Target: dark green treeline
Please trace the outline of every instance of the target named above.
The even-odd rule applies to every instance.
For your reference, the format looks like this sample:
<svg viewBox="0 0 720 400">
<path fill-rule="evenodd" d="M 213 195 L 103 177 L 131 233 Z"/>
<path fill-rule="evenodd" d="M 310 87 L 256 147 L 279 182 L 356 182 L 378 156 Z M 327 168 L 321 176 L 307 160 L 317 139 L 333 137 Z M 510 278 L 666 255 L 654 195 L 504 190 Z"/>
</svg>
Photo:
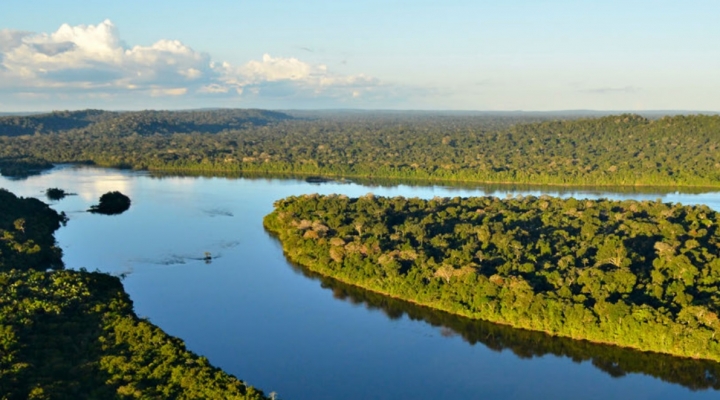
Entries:
<svg viewBox="0 0 720 400">
<path fill-rule="evenodd" d="M 104 273 L 62 270 L 61 250 L 56 247 L 52 234 L 66 219 L 38 200 L 19 198 L 0 188 L 0 320 L 0 400 L 37 399 L 265 399 L 261 392 L 210 365 L 207 359 L 188 351 L 181 340 L 171 337 L 152 324 L 134 315 L 132 304 L 119 279 Z"/>
<path fill-rule="evenodd" d="M 635 115 L 625 115 L 588 119 L 526 123 L 529 119 L 437 115 L 391 118 L 371 115 L 340 118 L 292 119 L 273 114 L 258 123 L 240 123 L 224 114 L 128 114 L 119 119 L 102 120 L 65 130 L 39 130 L 33 135 L 10 136 L 25 131 L 3 126 L 0 118 L 0 165 L 11 171 L 18 165 L 38 166 L 45 162 L 87 162 L 102 166 L 171 171 L 245 172 L 356 177 L 376 177 L 444 181 L 493 182 L 592 186 L 599 185 L 720 186 L 720 116 L 680 116 L 651 120 Z"/>
<path fill-rule="evenodd" d="M 360 287 L 455 314 L 568 337 L 674 355 L 720 361 L 720 322 L 717 315 L 720 304 L 720 233 L 717 229 L 720 215 L 705 206 L 692 207 L 654 202 L 560 199 L 549 197 L 526 197 L 501 200 L 493 197 L 420 199 L 330 196 L 309 195 L 277 201 L 273 212 L 265 218 L 265 226 L 279 237 L 288 257 L 311 270 Z"/>
</svg>

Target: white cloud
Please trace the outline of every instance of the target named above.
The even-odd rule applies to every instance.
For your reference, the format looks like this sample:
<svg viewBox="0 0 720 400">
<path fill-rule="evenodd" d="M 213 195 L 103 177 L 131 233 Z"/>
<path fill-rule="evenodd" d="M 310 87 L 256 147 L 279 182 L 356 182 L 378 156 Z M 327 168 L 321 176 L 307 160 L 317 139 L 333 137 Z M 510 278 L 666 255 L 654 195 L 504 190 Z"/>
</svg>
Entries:
<svg viewBox="0 0 720 400">
<path fill-rule="evenodd" d="M 195 79 L 199 78 L 204 74 L 199 70 L 194 68 L 190 68 L 184 71 L 179 71 L 179 73 L 187 78 L 192 80 Z"/>
<path fill-rule="evenodd" d="M 187 94 L 187 88 L 153 88 L 151 91 L 151 95 L 156 97 L 163 96 L 181 96 Z"/>
<path fill-rule="evenodd" d="M 0 32 L 0 52 L 5 52 L 20 45 L 22 42 L 22 38 L 30 34 L 30 32 L 2 29 Z"/>
<path fill-rule="evenodd" d="M 264 54 L 261 61 L 250 61 L 238 70 L 239 74 L 255 82 L 262 81 L 278 81 L 285 80 L 298 81 L 307 79 L 316 70 L 326 70 L 323 65 L 314 68 L 308 64 L 293 58 L 274 58 L 268 54 Z"/>
<path fill-rule="evenodd" d="M 626 86 L 622 87 L 601 87 L 590 89 L 580 91 L 586 93 L 599 94 L 625 93 L 634 93 L 639 91 L 640 89 L 636 87 L 632 86 Z"/>
<path fill-rule="evenodd" d="M 221 85 L 217 84 L 210 84 L 200 88 L 198 91 L 200 93 L 228 93 L 230 89 L 226 86 Z"/>
<path fill-rule="evenodd" d="M 331 72 L 326 65 L 308 63 L 293 57 L 286 58 L 264 54 L 260 60 L 252 60 L 240 66 L 212 60 L 209 54 L 197 51 L 177 40 L 161 40 L 149 46 L 126 46 L 121 39 L 117 28 L 109 19 L 95 25 L 62 25 L 57 31 L 50 33 L 34 33 L 0 29 L 0 91 L 7 93 L 38 93 L 67 96 L 123 95 L 145 93 L 155 97 L 192 95 L 249 98 L 300 98 L 357 99 L 368 93 L 377 93 L 386 87 L 376 79 L 363 75 L 338 75 Z"/>
</svg>

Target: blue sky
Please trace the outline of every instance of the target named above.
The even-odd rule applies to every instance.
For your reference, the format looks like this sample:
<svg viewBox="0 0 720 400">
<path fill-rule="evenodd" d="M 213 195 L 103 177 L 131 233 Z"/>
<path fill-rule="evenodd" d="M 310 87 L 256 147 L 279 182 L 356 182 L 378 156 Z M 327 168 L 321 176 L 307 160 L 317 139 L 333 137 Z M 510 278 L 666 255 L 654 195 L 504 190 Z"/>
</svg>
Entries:
<svg viewBox="0 0 720 400">
<path fill-rule="evenodd" d="M 4 0 L 0 10 L 0 111 L 94 108 L 117 109 L 223 107 L 503 110 L 564 110 L 568 109 L 635 110 L 663 109 L 720 111 L 720 23 L 720 2 L 699 0 L 673 1 L 577 1 L 291 1 L 121 1 L 117 2 Z"/>
</svg>

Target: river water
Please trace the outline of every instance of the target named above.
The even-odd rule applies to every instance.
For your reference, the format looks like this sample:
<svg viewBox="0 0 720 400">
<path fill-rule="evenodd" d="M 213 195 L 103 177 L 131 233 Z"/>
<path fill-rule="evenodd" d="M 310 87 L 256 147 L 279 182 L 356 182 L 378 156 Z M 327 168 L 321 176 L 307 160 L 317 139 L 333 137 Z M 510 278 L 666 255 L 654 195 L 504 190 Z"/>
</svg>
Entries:
<svg viewBox="0 0 720 400">
<path fill-rule="evenodd" d="M 51 204 L 56 210 L 66 212 L 71 220 L 56 233 L 67 268 L 83 268 L 125 275 L 124 284 L 133 301 L 138 315 L 145 317 L 172 335 L 182 338 L 190 350 L 207 357 L 213 364 L 268 392 L 276 391 L 282 399 L 611 399 L 650 399 L 719 398 L 720 364 L 661 356 L 567 340 L 455 318 L 310 276 L 284 259 L 280 244 L 263 229 L 262 220 L 278 198 L 307 193 L 342 193 L 349 196 L 374 195 L 413 197 L 546 194 L 566 197 L 631 199 L 703 204 L 720 211 L 720 192 L 677 193 L 650 189 L 628 191 L 497 187 L 462 187 L 360 184 L 344 182 L 310 183 L 300 179 L 246 178 L 158 177 L 142 172 L 63 165 L 43 174 L 22 180 L 0 179 L 0 186 L 22 196 L 44 199 L 44 190 L 54 186 L 77 194 Z M 116 189 L 132 198 L 131 210 L 114 217 L 83 212 L 104 193 Z M 203 260 L 207 251 L 214 259 L 208 263 Z"/>
</svg>

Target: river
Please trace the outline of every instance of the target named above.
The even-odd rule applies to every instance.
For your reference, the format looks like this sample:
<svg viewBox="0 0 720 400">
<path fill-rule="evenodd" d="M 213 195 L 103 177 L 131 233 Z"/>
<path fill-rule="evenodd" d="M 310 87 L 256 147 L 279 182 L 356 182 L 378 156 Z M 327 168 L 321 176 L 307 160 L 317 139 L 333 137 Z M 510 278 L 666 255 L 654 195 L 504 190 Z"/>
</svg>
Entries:
<svg viewBox="0 0 720 400">
<path fill-rule="evenodd" d="M 56 210 L 66 212 L 70 222 L 56 233 L 67 268 L 95 270 L 126 276 L 123 281 L 137 312 L 173 335 L 184 339 L 189 349 L 208 358 L 213 364 L 268 392 L 276 391 L 282 399 L 567 399 L 687 399 L 718 398 L 720 387 L 720 364 L 662 356 L 574 341 L 457 318 L 377 296 L 327 280 L 321 280 L 288 263 L 278 242 L 263 230 L 262 220 L 278 198 L 306 193 L 397 196 L 415 197 L 549 194 L 562 197 L 655 200 L 706 205 L 720 211 L 720 192 L 667 192 L 652 189 L 632 190 L 510 187 L 434 186 L 338 182 L 312 183 L 297 179 L 155 176 L 145 172 L 62 165 L 45 173 L 22 180 L 0 179 L 0 186 L 22 196 L 45 199 L 44 190 L 54 186 L 76 194 L 51 204 Z M 132 208 L 121 215 L 107 216 L 84 212 L 105 192 L 118 190 L 132 198 Z M 203 261 L 206 251 L 214 258 L 209 262 Z"/>
</svg>

